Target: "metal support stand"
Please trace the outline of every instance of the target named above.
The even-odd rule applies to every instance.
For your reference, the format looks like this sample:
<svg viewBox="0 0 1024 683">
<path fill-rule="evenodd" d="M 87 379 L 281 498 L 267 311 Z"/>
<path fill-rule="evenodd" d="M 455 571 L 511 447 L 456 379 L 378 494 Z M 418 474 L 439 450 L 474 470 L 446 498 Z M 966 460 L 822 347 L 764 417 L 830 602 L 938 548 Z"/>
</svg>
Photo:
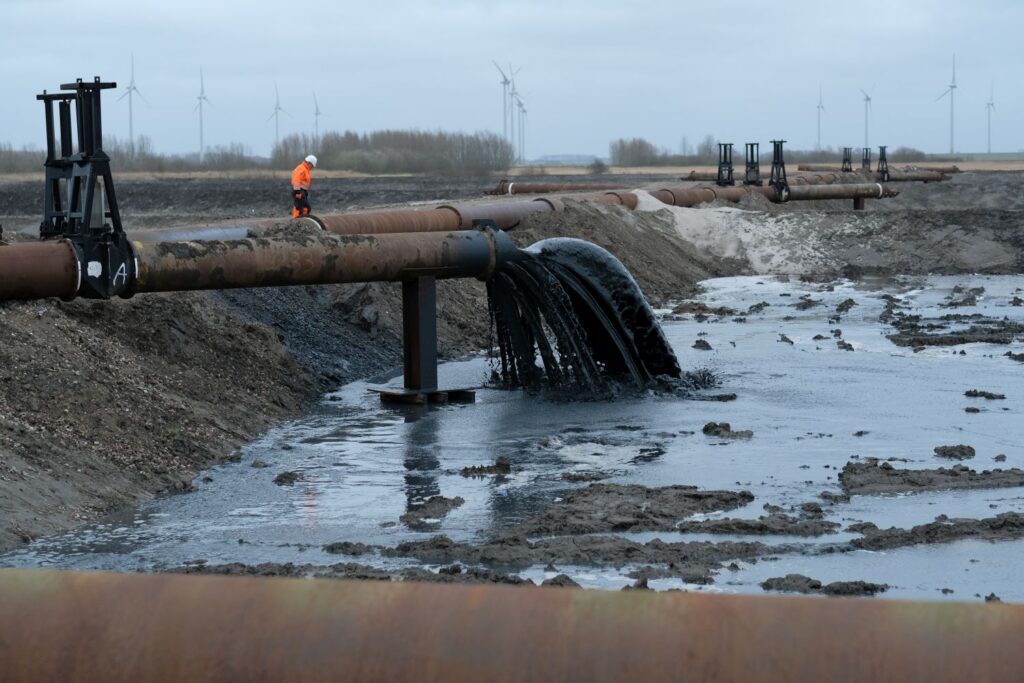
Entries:
<svg viewBox="0 0 1024 683">
<path fill-rule="evenodd" d="M 110 160 L 103 150 L 101 103 L 102 90 L 117 87 L 115 82 L 102 82 L 97 76 L 91 83 L 81 80 L 60 86 L 64 92 L 39 94 L 36 99 L 44 102 L 47 139 L 47 154 L 45 164 L 44 216 L 40 226 L 40 239 L 67 239 L 74 246 L 80 265 L 79 297 L 108 299 L 114 296 L 129 297 L 136 273 L 134 252 L 122 228 L 110 167 Z M 78 150 L 73 153 L 72 103 L 74 103 Z M 60 147 L 58 155 L 53 106 L 57 102 Z"/>
<path fill-rule="evenodd" d="M 890 178 L 889 168 L 888 167 L 886 153 L 886 146 L 879 146 L 879 154 L 877 171 L 881 178 L 882 182 L 889 182 Z"/>
<path fill-rule="evenodd" d="M 745 168 L 744 185 L 754 185 L 759 186 L 763 184 L 760 176 L 759 143 L 745 143 Z"/>
<path fill-rule="evenodd" d="M 862 171 L 865 173 L 871 173 L 871 148 L 865 147 L 862 152 Z"/>
<path fill-rule="evenodd" d="M 855 211 L 861 211 L 865 209 L 865 199 L 862 197 L 858 197 L 853 199 L 853 207 Z"/>
<path fill-rule="evenodd" d="M 779 202 L 786 202 L 789 198 L 789 191 L 783 152 L 783 146 L 786 140 L 772 140 L 773 150 L 773 158 L 769 185 L 775 188 Z"/>
<path fill-rule="evenodd" d="M 732 153 L 733 143 L 718 143 L 719 151 L 719 156 L 717 178 L 716 183 L 720 186 L 731 186 L 735 185 Z"/>
<path fill-rule="evenodd" d="M 436 278 L 427 276 L 402 282 L 403 346 L 403 364 L 404 386 L 402 391 L 376 390 L 384 403 L 416 404 L 460 402 L 474 402 L 475 391 L 463 389 L 439 390 L 437 378 L 437 331 L 436 308 Z"/>
<path fill-rule="evenodd" d="M 848 173 L 853 172 L 852 163 L 852 147 L 843 147 L 843 156 L 842 163 L 841 172 Z"/>
</svg>

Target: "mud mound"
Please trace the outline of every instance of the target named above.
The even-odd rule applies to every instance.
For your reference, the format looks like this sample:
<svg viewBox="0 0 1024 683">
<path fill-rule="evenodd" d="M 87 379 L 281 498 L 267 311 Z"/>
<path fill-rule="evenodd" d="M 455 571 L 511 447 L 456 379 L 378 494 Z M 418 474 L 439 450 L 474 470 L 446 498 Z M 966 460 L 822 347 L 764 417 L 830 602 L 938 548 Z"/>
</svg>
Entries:
<svg viewBox="0 0 1024 683">
<path fill-rule="evenodd" d="M 840 473 L 839 480 L 842 487 L 849 494 L 867 495 L 952 489 L 972 489 L 1013 487 L 1024 486 L 1024 471 L 1016 468 L 1004 470 L 997 469 L 978 472 L 960 464 L 949 468 L 925 469 L 899 469 L 886 462 L 870 461 L 865 462 L 848 462 Z"/>
<path fill-rule="evenodd" d="M 87 520 L 112 507 L 130 502 L 149 491 L 188 489 L 192 474 L 222 457 L 272 423 L 294 412 L 317 393 L 316 381 L 293 359 L 274 333 L 228 313 L 205 294 L 151 295 L 126 301 L 9 303 L 0 305 L 0 327 L 9 333 L 0 349 L 0 547 Z"/>
<path fill-rule="evenodd" d="M 947 543 L 967 538 L 990 540 L 1000 540 L 1024 538 L 1024 515 L 1014 512 L 1006 512 L 991 518 L 979 519 L 952 519 L 942 514 L 930 523 L 916 526 L 910 529 L 891 528 L 883 530 L 871 523 L 856 525 L 849 530 L 863 533 L 864 537 L 850 542 L 853 547 L 870 550 L 884 550 L 920 544 Z"/>
<path fill-rule="evenodd" d="M 682 518 L 695 514 L 731 510 L 751 502 L 754 496 L 746 491 L 704 491 L 691 486 L 672 486 L 653 489 L 637 485 L 593 484 L 588 487 L 570 492 L 561 501 L 556 502 L 515 529 L 515 533 L 531 536 L 555 534 L 582 534 L 611 531 L 673 530 Z"/>
<path fill-rule="evenodd" d="M 784 577 L 778 577 L 770 578 L 760 584 L 764 591 L 792 592 L 806 594 L 821 594 L 833 596 L 870 596 L 888 590 L 889 586 L 885 584 L 878 584 L 861 581 L 846 581 L 834 582 L 824 585 L 819 581 L 800 574 L 789 574 Z"/>
</svg>

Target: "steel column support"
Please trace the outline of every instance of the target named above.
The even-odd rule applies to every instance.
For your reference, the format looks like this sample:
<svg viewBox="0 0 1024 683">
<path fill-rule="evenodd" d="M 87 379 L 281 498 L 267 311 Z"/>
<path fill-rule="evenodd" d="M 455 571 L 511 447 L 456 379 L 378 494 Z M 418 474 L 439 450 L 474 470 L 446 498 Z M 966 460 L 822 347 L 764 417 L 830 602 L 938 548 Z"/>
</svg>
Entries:
<svg viewBox="0 0 1024 683">
<path fill-rule="evenodd" d="M 420 391 L 429 393 L 437 390 L 437 358 L 436 279 L 430 275 L 404 281 L 402 285 L 404 386 L 406 390 Z"/>
</svg>

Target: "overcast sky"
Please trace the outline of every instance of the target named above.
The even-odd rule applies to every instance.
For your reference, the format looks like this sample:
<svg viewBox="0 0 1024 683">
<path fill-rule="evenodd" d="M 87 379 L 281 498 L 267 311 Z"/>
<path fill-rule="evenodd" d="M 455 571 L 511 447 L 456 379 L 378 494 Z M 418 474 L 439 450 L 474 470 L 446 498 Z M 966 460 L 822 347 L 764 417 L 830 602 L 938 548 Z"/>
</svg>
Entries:
<svg viewBox="0 0 1024 683">
<path fill-rule="evenodd" d="M 517 80 L 528 110 L 527 155 L 607 154 L 610 140 L 639 135 L 676 152 L 684 135 L 692 145 L 706 133 L 737 144 L 783 136 L 791 148 L 814 148 L 819 82 L 824 94 L 822 145 L 861 146 L 864 139 L 864 104 L 859 89 L 873 90 L 870 144 L 907 145 L 933 152 L 949 151 L 949 101 L 935 101 L 950 82 L 953 52 L 957 58 L 956 151 L 986 151 L 986 102 L 994 82 L 993 151 L 1024 150 L 1024 40 L 1024 3 L 1019 0 L 911 0 L 686 2 L 682 0 L 587 1 L 505 0 L 234 2 L 207 0 L 0 0 L 0 142 L 43 146 L 42 106 L 33 96 L 77 77 L 101 76 L 124 87 L 130 79 L 130 54 L 135 54 L 136 84 L 149 104 L 135 101 L 135 134 L 149 136 L 158 151 L 180 153 L 198 148 L 198 123 L 194 108 L 202 65 L 210 104 L 205 116 L 207 146 L 241 141 L 257 154 L 267 155 L 274 140 L 273 110 L 275 81 L 288 116 L 281 117 L 281 134 L 313 131 L 313 90 L 322 108 L 321 130 L 403 128 L 501 131 L 501 86 L 492 59 L 522 68 Z M 128 138 L 128 105 L 105 94 L 105 132 Z"/>
</svg>

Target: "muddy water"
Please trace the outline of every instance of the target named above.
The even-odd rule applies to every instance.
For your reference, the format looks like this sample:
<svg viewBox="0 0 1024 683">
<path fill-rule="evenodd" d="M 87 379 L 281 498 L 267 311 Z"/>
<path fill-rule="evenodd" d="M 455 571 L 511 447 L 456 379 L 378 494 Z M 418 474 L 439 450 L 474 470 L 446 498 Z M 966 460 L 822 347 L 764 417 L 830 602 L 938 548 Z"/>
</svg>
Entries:
<svg viewBox="0 0 1024 683">
<path fill-rule="evenodd" d="M 963 463 L 976 470 L 1024 466 L 1024 365 L 1002 355 L 1024 352 L 1024 345 L 973 344 L 917 350 L 896 346 L 885 337 L 894 330 L 879 321 L 889 294 L 900 300 L 903 313 L 937 317 L 950 313 L 1024 320 L 1024 307 L 1010 305 L 1024 277 L 918 277 L 875 282 L 817 285 L 752 277 L 706 281 L 703 303 L 745 311 L 762 301 L 770 304 L 756 313 L 667 320 L 664 328 L 684 367 L 710 366 L 723 384 L 709 393 L 735 392 L 738 399 L 725 403 L 649 395 L 599 402 L 560 403 L 512 392 L 481 389 L 476 404 L 405 412 L 382 408 L 367 390 L 374 383 L 354 383 L 327 397 L 306 416 L 272 431 L 242 451 L 242 463 L 219 466 L 196 478 L 194 493 L 154 500 L 119 518 L 62 536 L 46 538 L 0 558 L 0 565 L 126 570 L 171 568 L 191 561 L 330 563 L 349 560 L 389 568 L 415 563 L 371 554 L 352 558 L 323 552 L 322 544 L 343 540 L 389 546 L 442 533 L 456 540 L 476 541 L 549 505 L 569 486 L 561 477 L 566 472 L 601 472 L 612 482 L 654 485 L 691 484 L 710 489 L 750 490 L 756 499 L 743 509 L 696 518 L 759 517 L 765 504 L 789 506 L 821 501 L 827 519 L 845 527 L 857 521 L 907 528 L 940 516 L 982 518 L 1009 511 L 1024 512 L 1024 487 L 858 497 L 832 506 L 818 498 L 822 491 L 840 492 L 837 474 L 849 460 L 892 457 L 899 468 L 935 468 L 952 464 L 933 455 L 935 446 L 967 443 L 978 455 Z M 687 586 L 678 579 L 652 580 L 651 587 L 760 593 L 763 579 L 799 572 L 825 582 L 862 579 L 891 585 L 886 597 L 969 599 L 994 592 L 1005 600 L 1024 601 L 1019 569 L 1024 559 L 1024 540 L 992 542 L 969 540 L 875 552 L 849 550 L 847 543 L 861 535 L 844 531 L 817 537 L 715 535 L 672 532 L 626 534 L 634 540 L 758 540 L 787 550 L 719 572 L 710 586 Z M 398 519 L 436 494 L 466 500 L 443 518 L 410 529 Z M 615 588 L 633 582 L 624 576 L 630 568 L 557 567 L 585 586 Z M 441 382 L 448 386 L 481 386 L 489 370 L 484 358 L 444 365 Z M 463 467 L 492 464 L 501 455 L 513 464 L 508 477 L 467 478 L 459 474 Z M 728 421 L 734 430 L 753 430 L 751 439 L 723 439 L 702 434 L 703 424 Z M 957 288 L 985 287 L 975 306 L 944 308 Z M 965 398 L 968 388 L 1006 394 L 1006 401 Z M 278 486 L 272 480 L 286 470 L 299 474 L 294 485 Z M 537 565 L 520 573 L 537 581 L 553 574 Z M 838 305 L 849 298 L 857 303 L 834 322 Z M 711 351 L 691 348 L 697 339 L 708 341 Z M 803 297 L 822 304 L 797 306 Z"/>
</svg>

